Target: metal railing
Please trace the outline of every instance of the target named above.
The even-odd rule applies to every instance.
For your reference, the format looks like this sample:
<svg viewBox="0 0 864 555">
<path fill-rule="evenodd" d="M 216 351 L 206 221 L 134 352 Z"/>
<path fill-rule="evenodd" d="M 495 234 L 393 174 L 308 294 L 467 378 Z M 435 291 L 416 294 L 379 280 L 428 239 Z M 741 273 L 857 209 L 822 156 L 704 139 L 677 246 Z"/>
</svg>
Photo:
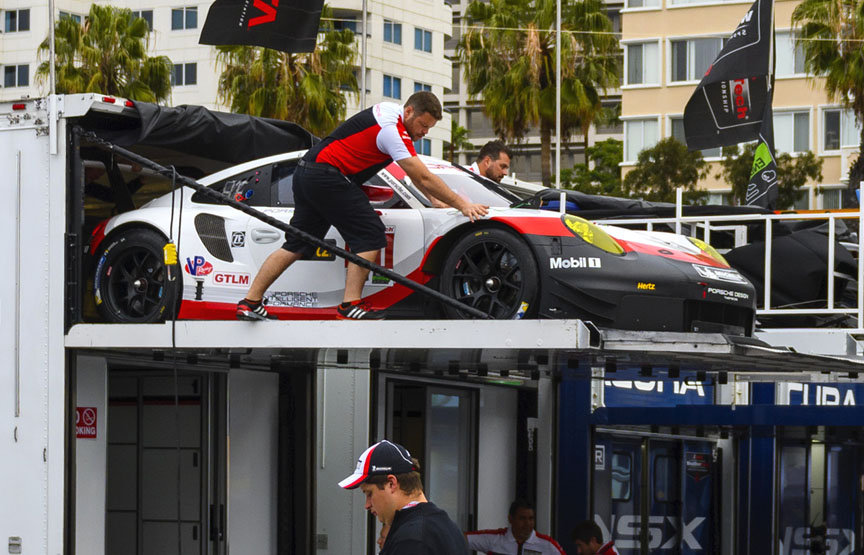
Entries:
<svg viewBox="0 0 864 555">
<path fill-rule="evenodd" d="M 690 228 L 688 235 L 695 235 L 700 232 L 704 241 L 710 244 L 712 231 L 734 232 L 736 247 L 749 243 L 747 224 L 764 223 L 764 285 L 762 306 L 758 308 L 757 315 L 787 315 L 791 316 L 818 315 L 847 315 L 856 317 L 859 324 L 864 321 L 864 243 L 864 210 L 827 210 L 818 212 L 708 216 L 683 216 L 682 191 L 679 187 L 676 197 L 675 218 L 638 218 L 604 219 L 597 223 L 626 227 L 643 226 L 651 232 L 657 226 L 674 226 L 675 234 L 682 234 L 686 226 Z M 828 259 L 826 265 L 827 300 L 825 308 L 772 307 L 772 252 L 774 223 L 780 221 L 799 221 L 803 220 L 825 220 L 828 225 Z M 856 219 L 858 223 L 857 245 L 849 245 L 858 248 L 855 254 L 857 261 L 857 305 L 853 307 L 837 307 L 835 296 L 836 225 L 838 219 Z M 864 186 L 862 182 L 858 198 Z"/>
</svg>

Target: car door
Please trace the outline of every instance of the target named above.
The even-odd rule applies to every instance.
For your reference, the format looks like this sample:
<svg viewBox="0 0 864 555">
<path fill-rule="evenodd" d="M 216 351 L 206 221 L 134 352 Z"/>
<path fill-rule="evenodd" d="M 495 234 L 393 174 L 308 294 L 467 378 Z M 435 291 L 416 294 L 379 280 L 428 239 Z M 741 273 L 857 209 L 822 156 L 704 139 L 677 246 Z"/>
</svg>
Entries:
<svg viewBox="0 0 864 555">
<path fill-rule="evenodd" d="M 297 262 L 274 282 L 267 291 L 268 306 L 290 309 L 320 309 L 332 307 L 342 301 L 347 263 L 327 249 L 318 247 L 312 257 Z M 394 194 L 383 181 L 374 177 L 365 189 L 385 225 L 388 242 L 378 258 L 378 263 L 405 275 L 417 269 L 423 256 L 423 225 L 420 213 L 393 199 Z M 274 165 L 272 172 L 273 188 L 273 203 L 263 211 L 288 224 L 294 211 L 293 178 L 296 163 L 292 161 Z M 245 239 L 248 253 L 255 268 L 259 268 L 270 254 L 283 245 L 285 233 L 256 219 L 249 219 Z M 371 297 L 377 307 L 386 307 L 400 294 L 392 292 L 392 281 L 370 273 L 363 291 L 364 297 Z M 346 248 L 344 240 L 334 228 L 330 228 L 324 240 L 341 248 Z M 380 192 L 383 187 L 388 191 L 385 195 Z M 316 310 L 303 310 L 311 315 Z"/>
</svg>

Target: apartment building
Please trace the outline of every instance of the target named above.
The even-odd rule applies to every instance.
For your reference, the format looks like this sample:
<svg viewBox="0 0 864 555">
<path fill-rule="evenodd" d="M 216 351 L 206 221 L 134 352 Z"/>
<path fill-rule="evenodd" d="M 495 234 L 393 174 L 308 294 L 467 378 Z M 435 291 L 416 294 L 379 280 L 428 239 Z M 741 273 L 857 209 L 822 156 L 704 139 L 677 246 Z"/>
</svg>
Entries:
<svg viewBox="0 0 864 555">
<path fill-rule="evenodd" d="M 457 48 L 459 40 L 468 24 L 463 17 L 471 0 L 455 0 L 450 3 L 452 10 L 452 32 L 445 44 L 446 54 L 452 61 L 452 88 L 445 92 L 444 100 L 445 108 L 469 133 L 468 139 L 474 147 L 458 152 L 455 159 L 462 164 L 470 164 L 483 144 L 496 138 L 491 120 L 484 114 L 482 98 L 469 98 L 464 73 L 458 62 Z M 512 165 L 513 174 L 524 180 L 538 182 L 542 179 L 539 128 L 531 128 L 521 142 L 512 145 L 517 153 Z M 561 152 L 561 169 L 567 169 L 585 161 L 585 138 L 578 135 L 563 138 Z M 619 121 L 606 125 L 595 125 L 589 130 L 588 145 L 610 138 L 623 139 L 623 128 Z M 620 11 L 623 5 L 619 0 L 607 1 L 607 14 L 611 20 L 614 32 L 621 33 Z M 621 102 L 621 90 L 607 91 L 603 104 L 612 108 Z M 552 176 L 556 171 L 553 149 L 552 166 Z"/>
<path fill-rule="evenodd" d="M 736 27 L 751 5 L 753 1 L 649 0 L 628 0 L 621 14 L 625 67 L 622 91 L 622 119 L 624 123 L 624 172 L 633 167 L 640 151 L 669 136 L 684 140 L 683 109 L 705 71 L 722 48 L 723 42 Z M 791 15 L 798 1 L 777 0 L 775 4 L 776 52 L 776 85 L 773 104 L 776 151 L 794 154 L 812 151 L 823 160 L 822 183 L 808 183 L 806 197 L 795 206 L 800 209 L 842 208 L 840 191 L 848 181 L 848 167 L 858 153 L 859 134 L 854 115 L 828 99 L 820 81 L 805 74 L 802 51 L 794 45 Z M 720 148 L 702 152 L 712 166 L 712 174 L 699 185 L 709 190 L 711 203 L 731 203 L 731 186 L 716 177 L 719 168 Z"/>
<path fill-rule="evenodd" d="M 440 0 L 387 1 L 367 0 L 366 59 L 366 107 L 381 101 L 404 102 L 416 90 L 430 90 L 440 98 L 451 85 L 451 67 L 444 51 L 445 35 L 449 34 L 452 20 L 450 7 Z M 128 8 L 148 21 L 152 30 L 150 36 L 150 55 L 167 55 L 174 65 L 171 105 L 196 104 L 213 109 L 228 110 L 216 99 L 220 71 L 214 46 L 197 44 L 211 2 L 152 0 L 115 0 L 112 5 Z M 48 84 L 36 80 L 36 68 L 46 57 L 40 58 L 37 52 L 39 44 L 47 37 L 50 24 L 47 0 L 4 0 L 0 10 L 0 65 L 1 76 L 0 101 L 48 94 Z M 336 27 L 352 29 L 357 34 L 358 53 L 360 49 L 363 16 L 361 0 L 337 0 L 327 3 L 333 8 Z M 416 145 L 419 153 L 441 156 L 443 143 L 450 137 L 450 118 L 446 113 L 444 120 Z M 92 3 L 79 0 L 56 0 L 55 17 L 69 17 L 82 22 Z M 360 110 L 361 98 L 348 95 L 348 116 Z M 359 56 L 356 62 L 359 84 L 361 60 Z"/>
</svg>

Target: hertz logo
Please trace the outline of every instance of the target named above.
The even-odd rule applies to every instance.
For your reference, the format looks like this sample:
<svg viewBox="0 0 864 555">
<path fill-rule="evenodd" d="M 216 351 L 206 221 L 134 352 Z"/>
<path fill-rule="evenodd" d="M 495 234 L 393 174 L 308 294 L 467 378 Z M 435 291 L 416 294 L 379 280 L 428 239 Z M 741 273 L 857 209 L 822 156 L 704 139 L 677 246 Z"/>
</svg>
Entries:
<svg viewBox="0 0 864 555">
<path fill-rule="evenodd" d="M 656 285 L 657 284 L 653 283 L 637 282 L 637 289 L 642 290 L 652 290 L 652 291 L 656 289 Z"/>
</svg>

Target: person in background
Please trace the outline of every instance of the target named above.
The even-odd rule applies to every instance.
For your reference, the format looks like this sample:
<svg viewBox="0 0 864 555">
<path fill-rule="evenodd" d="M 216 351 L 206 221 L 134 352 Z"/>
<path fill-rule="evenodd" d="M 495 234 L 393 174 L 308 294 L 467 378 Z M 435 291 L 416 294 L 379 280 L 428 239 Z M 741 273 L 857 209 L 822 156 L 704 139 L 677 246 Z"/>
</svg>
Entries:
<svg viewBox="0 0 864 555">
<path fill-rule="evenodd" d="M 361 454 L 353 473 L 338 483 L 344 489 L 360 488 L 365 496 L 365 508 L 389 528 L 381 553 L 385 555 L 468 555 L 467 545 L 461 531 L 445 512 L 426 499 L 419 471 L 419 464 L 403 446 L 384 440 L 373 445 Z"/>
<path fill-rule="evenodd" d="M 562 547 L 552 538 L 535 532 L 535 512 L 533 507 L 528 501 L 517 499 L 511 503 L 508 513 L 508 520 L 509 526 L 505 528 L 467 532 L 466 537 L 470 549 L 489 554 L 500 555 L 566 555 Z"/>
<path fill-rule="evenodd" d="M 611 539 L 604 544 L 602 531 L 596 523 L 592 520 L 588 520 L 580 522 L 576 525 L 572 533 L 572 538 L 578 549 L 580 555 L 619 555 Z"/>
<path fill-rule="evenodd" d="M 504 177 L 508 175 L 513 154 L 511 150 L 500 140 L 494 140 L 485 144 L 481 149 L 475 162 L 468 167 L 475 173 L 498 183 L 500 183 Z"/>
</svg>

